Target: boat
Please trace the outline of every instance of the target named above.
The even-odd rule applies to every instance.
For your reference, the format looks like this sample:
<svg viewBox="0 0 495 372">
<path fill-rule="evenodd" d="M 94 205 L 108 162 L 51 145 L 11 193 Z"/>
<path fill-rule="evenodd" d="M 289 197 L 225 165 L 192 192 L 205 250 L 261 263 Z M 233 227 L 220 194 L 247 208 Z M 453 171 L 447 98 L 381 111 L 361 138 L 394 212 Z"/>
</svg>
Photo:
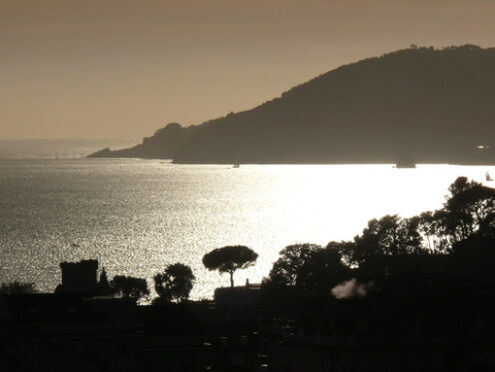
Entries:
<svg viewBox="0 0 495 372">
<path fill-rule="evenodd" d="M 240 165 L 238 156 L 235 157 L 235 161 L 233 167 L 234 168 L 240 168 Z"/>
<path fill-rule="evenodd" d="M 488 170 L 485 175 L 486 181 L 491 182 L 489 181 L 493 181 L 493 179 L 489 173 Z"/>
<path fill-rule="evenodd" d="M 399 156 L 395 165 L 394 168 L 416 168 L 416 162 L 409 156 Z"/>
<path fill-rule="evenodd" d="M 416 164 L 413 162 L 397 162 L 394 168 L 400 169 L 401 168 L 416 168 Z"/>
</svg>

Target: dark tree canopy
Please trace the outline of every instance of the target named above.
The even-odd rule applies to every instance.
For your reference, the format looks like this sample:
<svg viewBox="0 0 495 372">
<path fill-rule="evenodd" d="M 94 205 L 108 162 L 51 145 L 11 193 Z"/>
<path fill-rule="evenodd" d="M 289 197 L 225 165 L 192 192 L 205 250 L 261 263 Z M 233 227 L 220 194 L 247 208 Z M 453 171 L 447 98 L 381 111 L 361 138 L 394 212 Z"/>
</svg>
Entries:
<svg viewBox="0 0 495 372">
<path fill-rule="evenodd" d="M 0 294 L 27 294 L 36 293 L 37 291 L 35 287 L 34 283 L 26 283 L 15 281 L 14 282 L 4 283 L 0 286 Z"/>
<path fill-rule="evenodd" d="M 279 252 L 280 257 L 273 265 L 269 275 L 269 279 L 272 284 L 287 286 L 296 286 L 297 280 L 303 265 L 308 262 L 315 251 L 323 249 L 319 245 L 307 243 L 295 244 L 288 246 Z"/>
<path fill-rule="evenodd" d="M 378 220 L 374 219 L 369 221 L 367 226 L 363 231 L 362 235 L 355 238 L 355 247 L 353 261 L 358 264 L 370 256 L 383 255 L 399 255 L 417 253 L 421 250 L 421 237 L 416 229 L 419 223 L 419 218 L 403 219 L 397 215 L 387 215 Z"/>
<path fill-rule="evenodd" d="M 459 177 L 449 188 L 451 195 L 447 200 L 445 204 L 444 224 L 447 231 L 452 237 L 455 242 L 465 239 L 477 232 L 484 234 L 492 234 L 495 226 L 494 222 L 495 212 L 495 190 L 474 181 L 468 181 L 466 177 Z"/>
<path fill-rule="evenodd" d="M 349 248 L 347 243 L 330 242 L 325 249 L 318 245 L 309 243 L 289 245 L 280 252 L 280 257 L 274 264 L 268 279 L 265 279 L 264 284 L 269 284 L 276 287 L 295 287 L 303 293 L 314 292 L 319 292 L 329 290 L 334 285 L 347 278 L 350 269 L 344 265 L 342 261 L 342 252 Z"/>
<path fill-rule="evenodd" d="M 139 298 L 150 293 L 148 288 L 146 280 L 141 278 L 137 278 L 129 276 L 117 275 L 112 279 L 111 284 L 115 291 L 119 293 L 124 297 L 130 297 Z"/>
<path fill-rule="evenodd" d="M 234 286 L 233 275 L 236 270 L 244 269 L 254 264 L 258 256 L 258 254 L 251 249 L 245 246 L 226 246 L 224 247 L 215 249 L 212 251 L 204 255 L 202 261 L 205 267 L 210 270 L 217 270 L 221 273 L 229 273 L 231 286 L 232 287 Z"/>
<path fill-rule="evenodd" d="M 443 254 L 448 253 L 451 247 L 444 223 L 443 222 L 445 214 L 445 210 L 439 210 L 434 212 L 430 211 L 422 212 L 418 218 L 417 231 L 423 239 L 423 245 L 426 252 L 434 254 Z"/>
<path fill-rule="evenodd" d="M 341 282 L 350 278 L 350 269 L 343 264 L 341 255 L 338 249 L 332 245 L 328 245 L 327 247 L 314 252 L 309 260 L 302 265 L 297 282 L 298 287 L 305 293 L 329 293 L 332 288 Z"/>
<path fill-rule="evenodd" d="M 190 267 L 181 263 L 176 263 L 167 266 L 163 273 L 159 273 L 154 276 L 155 289 L 161 300 L 168 302 L 175 300 L 175 301 L 180 302 L 189 298 L 190 291 L 192 290 L 195 279 L 195 277 Z"/>
<path fill-rule="evenodd" d="M 103 268 L 100 274 L 99 280 L 97 284 L 97 294 L 102 296 L 114 294 L 116 292 L 115 291 L 110 284 L 108 280 L 107 275 L 105 268 Z"/>
<path fill-rule="evenodd" d="M 279 312 L 310 297 L 327 293 L 335 286 L 352 278 L 373 282 L 389 275 L 418 273 L 449 273 L 468 277 L 494 284 L 495 256 L 495 189 L 460 176 L 451 185 L 443 207 L 435 211 L 424 212 L 417 216 L 406 218 L 395 215 L 387 215 L 381 218 L 370 220 L 360 235 L 356 236 L 353 241 L 339 242 L 331 242 L 324 248 L 311 243 L 289 245 L 282 250 L 279 258 L 273 265 L 268 278 L 263 279 L 262 293 L 264 303 Z"/>
</svg>

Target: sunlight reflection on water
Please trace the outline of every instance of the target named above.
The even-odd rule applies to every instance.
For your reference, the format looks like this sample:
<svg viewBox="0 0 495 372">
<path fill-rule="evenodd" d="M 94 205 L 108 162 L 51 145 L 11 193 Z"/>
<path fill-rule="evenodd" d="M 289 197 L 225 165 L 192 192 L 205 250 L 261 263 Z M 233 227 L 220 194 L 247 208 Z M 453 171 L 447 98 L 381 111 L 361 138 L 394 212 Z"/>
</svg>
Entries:
<svg viewBox="0 0 495 372">
<path fill-rule="evenodd" d="M 223 165 L 178 165 L 151 160 L 93 159 L 44 160 L 0 160 L 0 281 L 20 280 L 34 281 L 41 290 L 53 290 L 60 281 L 60 261 L 97 257 L 107 270 L 109 277 L 120 274 L 144 277 L 149 280 L 167 264 L 179 261 L 192 266 L 197 279 L 192 298 L 211 297 L 216 286 L 228 284 L 228 277 L 206 271 L 201 262 L 202 256 L 212 249 L 226 245 L 243 244 L 253 248 L 260 256 L 256 265 L 235 275 L 236 283 L 243 284 L 248 277 L 252 284 L 265 276 L 282 248 L 296 242 L 310 242 L 324 245 L 331 240 L 351 239 L 363 229 L 369 219 L 395 213 L 408 216 L 441 206 L 450 184 L 459 174 L 483 182 L 487 169 L 495 173 L 491 167 L 423 165 L 415 169 L 395 169 L 390 165 L 243 165 L 238 169 Z"/>
</svg>

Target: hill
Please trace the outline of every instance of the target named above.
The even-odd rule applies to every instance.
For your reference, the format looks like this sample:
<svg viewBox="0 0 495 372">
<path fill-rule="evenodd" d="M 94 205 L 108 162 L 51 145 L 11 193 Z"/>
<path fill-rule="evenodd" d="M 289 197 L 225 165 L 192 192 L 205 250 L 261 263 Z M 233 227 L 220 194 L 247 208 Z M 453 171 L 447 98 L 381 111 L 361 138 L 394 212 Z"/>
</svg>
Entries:
<svg viewBox="0 0 495 372">
<path fill-rule="evenodd" d="M 107 158 L 111 157 L 120 158 L 147 158 L 172 159 L 177 148 L 191 138 L 197 127 L 193 126 L 185 128 L 177 123 L 169 123 L 167 126 L 156 131 L 153 136 L 143 138 L 143 142 L 129 149 L 115 150 L 113 151 L 108 148 L 99 151 L 89 155 L 90 158 Z"/>
<path fill-rule="evenodd" d="M 289 90 L 278 97 L 250 110 L 233 114 L 203 123 L 190 132 L 188 138 L 176 148 L 174 158 L 175 163 L 234 163 L 237 158 L 243 163 L 395 163 L 399 162 L 475 164 L 495 164 L 494 143 L 495 123 L 495 48 L 485 49 L 471 45 L 439 49 L 415 47 L 364 60 L 337 68 Z"/>
</svg>

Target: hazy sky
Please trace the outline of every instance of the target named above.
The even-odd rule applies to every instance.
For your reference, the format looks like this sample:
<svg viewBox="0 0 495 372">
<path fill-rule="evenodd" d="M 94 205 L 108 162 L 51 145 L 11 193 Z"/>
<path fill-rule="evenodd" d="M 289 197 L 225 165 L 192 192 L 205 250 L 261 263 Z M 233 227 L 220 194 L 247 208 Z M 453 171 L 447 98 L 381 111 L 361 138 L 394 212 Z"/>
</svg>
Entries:
<svg viewBox="0 0 495 372">
<path fill-rule="evenodd" d="M 84 138 L 141 139 L 173 120 L 185 125 L 198 124 L 205 120 L 253 107 L 308 79 L 346 63 L 407 47 L 412 43 L 437 47 L 470 43 L 486 47 L 495 46 L 495 0 L 162 0 L 0 0 L 0 139 L 19 138 Z"/>
</svg>

